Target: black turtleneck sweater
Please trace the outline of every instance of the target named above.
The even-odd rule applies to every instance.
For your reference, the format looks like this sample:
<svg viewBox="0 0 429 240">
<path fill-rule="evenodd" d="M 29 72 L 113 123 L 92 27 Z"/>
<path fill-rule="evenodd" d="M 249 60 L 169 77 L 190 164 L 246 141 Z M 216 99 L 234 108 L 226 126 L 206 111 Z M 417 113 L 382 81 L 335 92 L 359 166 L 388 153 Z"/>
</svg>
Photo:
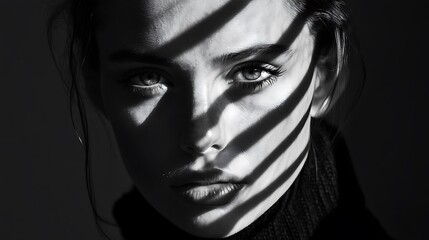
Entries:
<svg viewBox="0 0 429 240">
<path fill-rule="evenodd" d="M 379 239 L 391 239 L 382 228 L 376 220 L 365 207 L 364 198 L 361 192 L 354 174 L 346 146 L 341 136 L 337 135 L 333 141 L 335 130 L 326 124 L 315 122 L 312 126 L 311 145 L 307 160 L 298 177 L 288 191 L 266 212 L 253 223 L 239 232 L 225 239 L 231 240 L 240 239 L 286 239 L 295 240 L 344 239 L 348 240 Z M 124 195 L 115 205 L 114 214 L 125 240 L 138 239 L 150 239 L 154 237 L 158 239 L 201 239 L 188 234 L 175 226 L 163 217 L 150 206 L 134 187 L 130 192 Z"/>
</svg>

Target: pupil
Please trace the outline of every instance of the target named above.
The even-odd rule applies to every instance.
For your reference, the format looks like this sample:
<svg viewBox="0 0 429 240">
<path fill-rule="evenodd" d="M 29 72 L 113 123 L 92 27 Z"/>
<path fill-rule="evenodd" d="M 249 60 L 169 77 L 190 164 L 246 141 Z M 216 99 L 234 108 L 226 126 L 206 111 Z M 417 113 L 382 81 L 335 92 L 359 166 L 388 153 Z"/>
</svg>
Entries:
<svg viewBox="0 0 429 240">
<path fill-rule="evenodd" d="M 158 83 L 159 81 L 159 75 L 155 73 L 148 73 L 142 76 L 143 77 L 143 81 L 142 81 L 144 84 L 150 86 L 148 85 L 153 85 Z"/>
<path fill-rule="evenodd" d="M 244 77 L 248 80 L 254 80 L 260 77 L 261 76 L 261 72 L 260 69 L 256 68 L 250 68 L 243 72 Z"/>
</svg>

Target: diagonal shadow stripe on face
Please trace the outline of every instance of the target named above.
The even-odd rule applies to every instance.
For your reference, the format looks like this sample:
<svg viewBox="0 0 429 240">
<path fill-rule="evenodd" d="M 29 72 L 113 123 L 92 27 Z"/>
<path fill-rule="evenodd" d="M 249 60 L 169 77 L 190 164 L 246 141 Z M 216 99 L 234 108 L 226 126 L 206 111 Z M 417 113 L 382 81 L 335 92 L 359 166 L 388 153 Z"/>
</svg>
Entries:
<svg viewBox="0 0 429 240">
<path fill-rule="evenodd" d="M 267 114 L 252 126 L 241 133 L 228 143 L 228 145 L 233 146 L 240 151 L 230 155 L 229 154 L 228 159 L 215 160 L 222 162 L 218 162 L 220 166 L 226 165 L 228 161 L 230 161 L 239 155 L 239 152 L 243 152 L 247 150 L 255 144 L 266 134 L 273 129 L 276 125 L 289 116 L 292 111 L 297 107 L 304 97 L 309 88 L 311 84 L 313 74 L 314 62 L 315 57 L 313 57 L 309 67 L 303 79 L 293 93 L 278 107 Z"/>
<path fill-rule="evenodd" d="M 195 125 L 202 124 L 209 124 L 203 128 L 210 129 L 216 125 L 217 125 L 223 112 L 228 105 L 238 101 L 247 95 L 245 94 L 238 94 L 236 88 L 230 88 L 227 90 L 212 103 L 208 110 L 204 113 L 191 120 L 195 124 Z M 284 46 L 286 46 L 288 49 L 299 35 L 306 23 L 307 15 L 297 15 L 294 19 L 286 31 L 282 34 L 277 43 Z M 268 62 L 278 57 L 281 54 L 273 54 L 269 59 L 263 60 Z M 199 136 L 194 136 L 195 139 L 202 139 L 205 133 L 201 132 Z M 188 112 L 189 117 L 186 119 L 191 119 L 191 114 L 192 113 Z M 258 56 L 255 56 L 255 59 L 258 59 Z"/>
<path fill-rule="evenodd" d="M 167 56 L 172 59 L 176 57 L 182 53 L 190 49 L 197 44 L 207 38 L 221 28 L 228 22 L 233 18 L 251 2 L 251 0 L 243 0 L 239 1 L 231 0 L 206 18 L 202 20 L 192 27 L 162 46 L 152 51 L 163 56 Z"/>
<path fill-rule="evenodd" d="M 242 0 L 238 1 L 230 0 L 230 1 L 210 15 L 192 27 L 165 44 L 154 50 L 150 51 L 150 54 L 162 56 L 166 56 L 171 59 L 175 58 L 182 53 L 197 45 L 200 42 L 207 38 L 221 28 L 233 18 L 251 2 L 251 0 Z M 203 118 L 207 115 L 216 118 L 218 113 L 221 113 L 226 106 L 231 101 L 236 101 L 243 97 L 236 94 L 231 94 L 231 89 L 223 94 L 223 97 L 219 97 L 212 106 L 219 106 L 215 109 L 214 107 L 203 116 L 199 117 L 199 119 Z M 133 105 L 137 105 L 141 102 L 141 98 L 131 100 Z M 149 120 L 152 114 L 156 114 L 154 110 L 147 118 Z M 123 57 L 121 56 L 117 56 L 113 58 L 120 59 Z M 218 117 L 214 124 L 209 127 L 212 127 L 218 122 Z M 225 102 L 225 97 L 230 98 L 230 100 Z"/>
<path fill-rule="evenodd" d="M 305 26 L 307 22 L 309 14 L 305 13 L 300 13 L 294 18 L 292 22 L 288 28 L 281 36 L 277 42 L 277 44 L 280 44 L 289 48 L 297 38 Z M 269 62 L 273 60 L 279 56 L 280 55 L 273 55 L 268 58 L 266 56 L 264 59 L 265 62 Z"/>
<path fill-rule="evenodd" d="M 262 161 L 260 165 L 259 165 L 254 169 L 250 175 L 252 175 L 252 179 L 254 182 L 258 178 L 269 168 L 270 164 L 284 153 L 295 141 L 304 128 L 305 125 L 309 118 L 311 107 L 309 107 L 305 114 L 303 116 L 300 121 L 297 125 L 277 147 Z"/>
<path fill-rule="evenodd" d="M 289 168 L 285 171 L 278 177 L 267 187 L 263 190 L 254 196 L 249 199 L 241 205 L 235 209 L 218 219 L 214 222 L 210 224 L 217 225 L 218 222 L 222 222 L 226 220 L 232 224 L 228 224 L 228 226 L 224 225 L 224 229 L 222 229 L 222 232 L 229 232 L 233 229 L 235 225 L 246 213 L 249 209 L 253 209 L 259 204 L 267 199 L 271 195 L 283 184 L 287 181 L 298 168 L 300 164 L 304 161 L 306 157 L 310 147 L 310 142 L 308 142 L 304 149 Z"/>
<path fill-rule="evenodd" d="M 278 108 L 269 113 L 263 118 L 253 127 L 247 130 L 233 140 L 234 141 L 245 143 L 246 149 L 252 146 L 262 136 L 268 131 L 272 129 L 275 125 L 290 114 L 296 107 L 307 91 L 310 85 L 313 73 L 313 67 L 315 63 L 314 56 L 308 70 L 300 84 L 290 97 L 282 106 L 286 106 L 283 108 Z M 248 210 L 254 208 L 260 203 L 266 199 L 288 179 L 289 179 L 296 170 L 307 154 L 311 143 L 308 142 L 303 150 L 291 166 L 277 178 L 266 188 L 248 200 L 240 206 L 217 220 L 211 224 L 215 225 L 226 220 L 230 223 L 228 226 L 222 225 L 226 228 L 221 231 L 224 232 L 228 232 L 232 230 L 235 225 L 231 223 L 237 223 L 241 217 L 245 215 Z M 308 119 L 311 107 L 309 107 L 295 128 L 255 169 L 252 173 L 255 177 L 260 177 L 268 168 L 272 162 L 274 160 L 280 156 L 297 138 L 302 131 L 305 124 Z M 316 55 L 315 51 L 312 56 Z"/>
<path fill-rule="evenodd" d="M 296 107 L 302 99 L 307 91 L 311 83 L 316 56 L 317 56 L 316 51 L 314 51 L 309 67 L 300 84 L 284 103 L 261 119 L 254 125 L 241 133 L 228 144 L 232 146 L 239 146 L 240 151 L 244 151 L 248 149 L 252 146 L 269 131 L 276 125 L 290 114 Z M 210 127 L 214 126 L 219 120 L 220 115 L 227 105 L 241 99 L 245 95 L 234 93 L 234 89 L 230 88 L 224 93 L 216 99 L 205 114 L 198 117 L 197 122 L 198 122 L 200 118 L 207 118 L 207 114 L 211 118 Z M 279 38 L 279 44 L 292 44 L 304 26 L 308 15 L 306 14 L 296 16 L 286 32 Z M 151 112 L 151 113 L 145 122 L 151 122 L 150 118 L 154 121 L 157 117 L 156 110 Z M 238 155 L 237 153 L 233 156 L 229 156 L 228 159 L 232 159 Z M 160 104 L 164 102 L 162 98 Z"/>
</svg>

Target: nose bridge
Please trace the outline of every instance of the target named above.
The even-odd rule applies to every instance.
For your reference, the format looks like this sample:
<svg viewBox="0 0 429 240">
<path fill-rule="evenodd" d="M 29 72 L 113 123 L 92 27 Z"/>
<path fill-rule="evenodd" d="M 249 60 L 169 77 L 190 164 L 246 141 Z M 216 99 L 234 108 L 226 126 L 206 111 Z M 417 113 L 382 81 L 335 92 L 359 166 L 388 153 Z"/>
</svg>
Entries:
<svg viewBox="0 0 429 240">
<path fill-rule="evenodd" d="M 191 105 L 191 118 L 190 120 L 194 122 L 194 121 L 198 122 L 203 121 L 210 121 L 209 117 L 207 116 L 211 105 L 211 100 L 212 96 L 210 96 L 211 92 L 212 92 L 210 86 L 209 86 L 201 81 L 194 81 L 193 85 L 192 83 L 191 97 L 190 101 Z"/>
<path fill-rule="evenodd" d="M 188 93 L 188 100 L 185 108 L 189 109 L 187 118 L 185 126 L 182 131 L 181 145 L 182 149 L 189 153 L 198 154 L 205 153 L 211 149 L 214 150 L 222 147 L 222 143 L 220 142 L 221 136 L 221 130 L 218 122 L 214 122 L 216 118 L 213 104 L 215 91 L 213 91 L 212 86 L 207 79 L 195 79 L 192 83 L 191 89 Z"/>
</svg>

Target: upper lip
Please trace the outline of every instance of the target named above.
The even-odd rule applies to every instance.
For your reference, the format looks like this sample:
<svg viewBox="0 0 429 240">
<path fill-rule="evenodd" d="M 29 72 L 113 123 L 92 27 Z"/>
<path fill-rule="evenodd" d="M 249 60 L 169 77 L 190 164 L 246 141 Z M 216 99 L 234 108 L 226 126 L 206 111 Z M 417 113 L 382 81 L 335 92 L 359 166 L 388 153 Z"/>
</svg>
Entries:
<svg viewBox="0 0 429 240">
<path fill-rule="evenodd" d="M 168 175 L 168 179 L 170 186 L 175 187 L 179 187 L 189 185 L 207 185 L 219 183 L 240 183 L 240 180 L 238 176 L 217 168 L 211 168 L 213 169 L 197 171 L 193 170 L 180 170 L 178 173 L 174 173 L 169 176 Z"/>
</svg>

